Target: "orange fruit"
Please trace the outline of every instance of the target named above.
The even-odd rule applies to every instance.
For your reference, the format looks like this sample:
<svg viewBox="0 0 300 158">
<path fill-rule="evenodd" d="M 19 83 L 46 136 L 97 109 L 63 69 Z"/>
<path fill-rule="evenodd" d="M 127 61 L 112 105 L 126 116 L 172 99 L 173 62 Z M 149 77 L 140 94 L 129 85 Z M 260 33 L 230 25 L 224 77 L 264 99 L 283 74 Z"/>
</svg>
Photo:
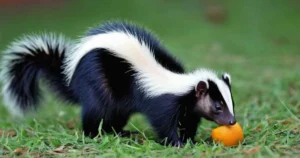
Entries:
<svg viewBox="0 0 300 158">
<path fill-rule="evenodd" d="M 243 131 L 240 125 L 240 124 L 237 123 L 231 126 L 220 126 L 212 130 L 212 139 L 217 143 L 221 143 L 226 146 L 235 146 L 242 142 L 244 140 Z"/>
</svg>

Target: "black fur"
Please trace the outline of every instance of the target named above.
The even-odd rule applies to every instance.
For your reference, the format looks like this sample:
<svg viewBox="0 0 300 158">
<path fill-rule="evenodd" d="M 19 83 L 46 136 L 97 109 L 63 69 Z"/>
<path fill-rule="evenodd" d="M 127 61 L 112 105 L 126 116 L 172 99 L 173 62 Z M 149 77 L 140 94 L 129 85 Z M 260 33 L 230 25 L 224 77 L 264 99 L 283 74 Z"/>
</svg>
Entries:
<svg viewBox="0 0 300 158">
<path fill-rule="evenodd" d="M 123 133 L 123 128 L 127 123 L 130 116 L 135 113 L 141 113 L 145 114 L 156 131 L 161 139 L 168 137 L 167 142 L 172 144 L 181 143 L 180 139 L 177 133 L 178 121 L 181 113 L 180 112 L 184 106 L 195 105 L 196 100 L 188 97 L 190 93 L 186 96 L 180 97 L 168 94 L 153 98 L 146 98 L 142 91 L 137 88 L 134 77 L 135 71 L 130 69 L 130 65 L 119 58 L 112 55 L 105 49 L 96 49 L 89 52 L 80 62 L 74 74 L 71 84 L 73 90 L 83 106 L 82 117 L 83 129 L 86 135 L 93 137 L 97 135 L 100 122 L 103 121 L 102 130 L 108 133 L 114 132 L 119 133 Z M 190 118 L 181 118 L 189 121 L 182 124 L 185 126 L 190 127 L 196 130 L 197 121 L 193 117 L 189 110 L 187 114 Z M 184 131 L 187 133 L 182 141 L 186 141 L 187 137 L 191 138 L 195 134 Z M 196 122 L 191 125 L 188 124 L 193 122 Z"/>
<path fill-rule="evenodd" d="M 166 144 L 181 144 L 189 138 L 193 138 L 196 132 L 197 126 L 200 118 L 195 118 L 192 109 L 197 100 L 191 98 L 193 91 L 184 96 L 180 97 L 169 94 L 164 95 L 150 99 L 145 97 L 144 92 L 139 90 L 134 77 L 135 71 L 130 68 L 131 65 L 122 59 L 114 56 L 104 49 L 96 49 L 89 52 L 80 62 L 77 67 L 71 82 L 71 86 L 73 90 L 80 99 L 83 108 L 82 117 L 83 129 L 86 135 L 93 137 L 97 135 L 100 122 L 103 121 L 102 127 L 103 131 L 121 133 L 129 118 L 134 113 L 139 112 L 145 114 L 161 139 L 166 138 Z M 115 30 L 119 31 L 128 32 L 136 36 L 139 40 L 144 42 L 153 50 L 153 54 L 157 61 L 167 69 L 174 72 L 180 73 L 184 73 L 184 68 L 174 57 L 169 54 L 149 32 L 134 25 L 130 25 L 125 23 L 108 23 L 101 27 L 90 30 L 87 35 L 92 35 L 104 33 Z M 183 119 L 181 126 L 187 128 L 187 130 L 181 130 L 181 140 L 177 132 L 179 119 Z M 183 117 L 182 110 L 188 108 Z"/>
<path fill-rule="evenodd" d="M 86 34 L 88 36 L 99 34 L 101 34 L 114 31 L 119 31 L 123 32 L 128 33 L 135 36 L 139 41 L 140 42 L 145 42 L 146 45 L 151 49 L 156 60 L 165 68 L 171 71 L 179 73 L 184 73 L 184 69 L 183 65 L 162 46 L 158 40 L 158 39 L 153 36 L 146 28 L 125 22 L 108 22 L 97 28 L 90 29 Z"/>
<path fill-rule="evenodd" d="M 198 114 L 195 113 L 194 108 L 196 105 L 197 99 L 196 101 L 195 95 L 196 95 L 194 90 L 191 90 L 190 92 L 183 96 L 178 98 L 178 104 L 180 105 L 180 109 L 178 125 L 179 129 L 180 136 L 180 140 L 183 142 L 185 142 L 189 139 L 191 139 L 192 142 L 195 142 L 194 136 L 195 137 L 198 126 L 199 122 L 200 124 L 201 118 Z"/>
<path fill-rule="evenodd" d="M 228 86 L 231 93 L 231 97 L 233 106 L 233 111 L 235 107 L 235 103 L 232 95 L 232 86 L 228 78 L 225 77 L 225 73 L 223 74 L 222 75 L 222 79 L 226 84 Z"/>
<path fill-rule="evenodd" d="M 80 102 L 83 106 L 82 117 L 83 129 L 86 135 L 93 137 L 97 135 L 100 121 L 103 120 L 103 125 L 102 127 L 105 132 L 113 132 L 112 127 L 116 128 L 114 130 L 119 133 L 126 124 L 130 114 L 131 114 L 134 108 L 130 105 L 132 94 L 131 95 L 133 79 L 131 75 L 135 72 L 129 71 L 129 65 L 121 59 L 108 54 L 107 50 L 101 49 L 96 49 L 89 52 L 80 62 L 75 72 L 71 83 L 70 84 L 76 95 L 79 98 Z"/>
<path fill-rule="evenodd" d="M 210 88 L 208 90 L 209 95 L 210 95 L 212 100 L 219 101 L 223 101 L 225 104 L 225 101 L 222 95 L 219 90 L 217 84 L 210 80 L 208 82 Z"/>
<path fill-rule="evenodd" d="M 234 123 L 236 122 L 235 118 L 231 115 L 227 105 L 218 87 L 213 81 L 209 80 L 208 81 L 209 86 L 210 88 L 208 90 L 209 95 L 213 101 L 215 105 L 220 107 L 222 111 L 221 113 L 217 112 L 218 111 L 217 109 L 213 109 L 214 112 L 212 112 L 217 114 L 211 114 L 211 115 L 213 119 L 218 121 L 218 124 L 223 124 L 230 123 L 227 121 L 231 121 Z M 207 118 L 207 119 L 212 120 L 211 118 Z"/>
</svg>

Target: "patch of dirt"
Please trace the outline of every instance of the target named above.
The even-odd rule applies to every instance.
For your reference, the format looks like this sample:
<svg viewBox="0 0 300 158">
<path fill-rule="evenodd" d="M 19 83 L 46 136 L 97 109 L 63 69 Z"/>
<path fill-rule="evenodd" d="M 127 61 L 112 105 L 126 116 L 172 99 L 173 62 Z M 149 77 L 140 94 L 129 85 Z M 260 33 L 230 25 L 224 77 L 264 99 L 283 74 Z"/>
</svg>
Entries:
<svg viewBox="0 0 300 158">
<path fill-rule="evenodd" d="M 244 153 L 248 155 L 253 154 L 255 154 L 259 152 L 260 151 L 260 147 L 258 146 L 259 147 L 255 147 L 245 150 Z"/>
<path fill-rule="evenodd" d="M 74 120 L 70 120 L 67 125 L 68 129 L 74 129 L 75 128 L 74 123 L 75 121 Z"/>
<path fill-rule="evenodd" d="M 259 132 L 263 129 L 262 128 L 260 125 L 258 126 L 254 129 L 251 131 L 255 132 Z"/>
<path fill-rule="evenodd" d="M 13 153 L 18 156 L 25 155 L 27 153 L 28 149 L 29 148 L 18 148 L 14 150 Z"/>
<path fill-rule="evenodd" d="M 296 135 L 300 134 L 300 130 L 296 129 L 292 130 L 291 129 L 291 133 L 295 135 Z"/>
<path fill-rule="evenodd" d="M 28 128 L 25 129 L 27 135 L 30 137 L 32 137 L 36 136 L 35 130 L 34 132 L 32 129 Z"/>
<path fill-rule="evenodd" d="M 63 145 L 64 146 L 61 146 L 55 149 L 48 151 L 47 152 L 48 154 L 55 155 L 63 155 L 68 153 L 67 147 Z"/>
<path fill-rule="evenodd" d="M 4 136 L 15 137 L 17 134 L 15 130 L 0 130 L 0 137 L 4 135 Z"/>
<path fill-rule="evenodd" d="M 224 6 L 220 3 L 217 1 L 205 0 L 204 3 L 205 8 L 204 13 L 205 18 L 210 22 L 216 24 L 222 24 L 226 22 L 228 16 L 228 12 Z"/>
<path fill-rule="evenodd" d="M 63 145 L 56 148 L 52 150 L 46 151 L 47 154 L 61 156 L 65 155 L 69 153 L 69 149 L 73 147 L 69 144 L 70 145 Z"/>
<path fill-rule="evenodd" d="M 288 119 L 286 120 L 277 120 L 276 122 L 279 124 L 283 125 L 287 125 L 293 123 L 293 121 Z"/>
<path fill-rule="evenodd" d="M 290 43 L 289 39 L 283 36 L 279 37 L 276 38 L 272 41 L 273 45 L 284 45 Z"/>
</svg>

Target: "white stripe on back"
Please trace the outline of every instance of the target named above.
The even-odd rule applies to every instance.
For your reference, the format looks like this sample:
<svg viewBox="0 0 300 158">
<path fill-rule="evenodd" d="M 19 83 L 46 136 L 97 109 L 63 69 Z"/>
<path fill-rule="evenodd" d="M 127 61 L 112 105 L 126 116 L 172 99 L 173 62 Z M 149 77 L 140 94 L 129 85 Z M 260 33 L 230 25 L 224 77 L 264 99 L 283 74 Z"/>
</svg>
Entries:
<svg viewBox="0 0 300 158">
<path fill-rule="evenodd" d="M 206 69 L 202 69 L 186 74 L 177 74 L 166 69 L 156 61 L 149 47 L 144 43 L 140 43 L 137 38 L 129 33 L 115 31 L 94 35 L 82 38 L 74 48 L 73 52 L 68 54 L 66 61 L 65 73 L 69 84 L 77 66 L 81 59 L 90 51 L 97 48 L 103 48 L 108 50 L 116 56 L 125 59 L 134 66 L 131 68 L 138 72 L 136 76 L 139 87 L 150 97 L 160 96 L 161 94 L 170 93 L 177 95 L 181 95 L 186 93 L 194 88 L 200 80 L 207 82 L 208 78 L 216 83 L 228 106 L 231 113 L 233 114 L 232 102 L 230 92 L 227 86 L 223 81 L 221 81 L 213 71 Z"/>
</svg>

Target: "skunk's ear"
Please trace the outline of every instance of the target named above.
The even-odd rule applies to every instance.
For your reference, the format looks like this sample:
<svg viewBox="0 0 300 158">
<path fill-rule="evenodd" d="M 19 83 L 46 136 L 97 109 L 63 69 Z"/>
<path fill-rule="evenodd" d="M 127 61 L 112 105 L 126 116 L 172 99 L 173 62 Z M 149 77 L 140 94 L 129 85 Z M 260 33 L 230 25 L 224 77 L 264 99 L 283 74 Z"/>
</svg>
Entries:
<svg viewBox="0 0 300 158">
<path fill-rule="evenodd" d="M 231 86 L 231 76 L 227 73 L 223 73 L 222 75 L 222 79 L 230 88 Z"/>
<path fill-rule="evenodd" d="M 207 92 L 208 88 L 208 83 L 204 81 L 199 81 L 201 82 L 198 82 L 197 86 L 195 88 L 196 93 L 196 97 L 201 97 L 202 95 L 203 94 Z"/>
</svg>

